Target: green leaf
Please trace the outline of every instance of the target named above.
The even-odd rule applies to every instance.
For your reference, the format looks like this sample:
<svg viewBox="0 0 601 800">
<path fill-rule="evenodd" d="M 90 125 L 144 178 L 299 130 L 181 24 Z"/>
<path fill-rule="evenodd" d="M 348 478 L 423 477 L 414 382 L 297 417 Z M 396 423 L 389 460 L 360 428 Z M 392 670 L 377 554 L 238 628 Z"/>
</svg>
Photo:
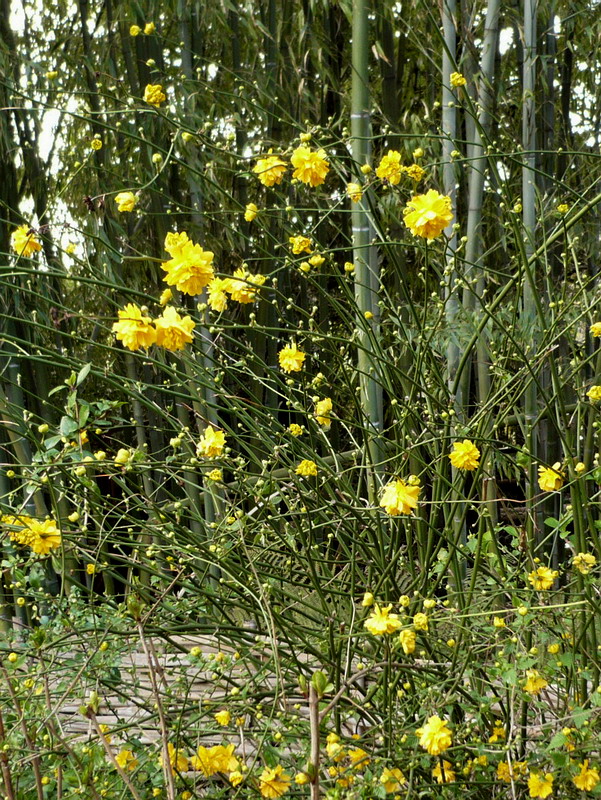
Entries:
<svg viewBox="0 0 601 800">
<path fill-rule="evenodd" d="M 62 416 L 59 428 L 62 437 L 69 437 L 77 431 L 79 427 L 79 425 L 77 421 L 71 417 L 67 416 Z"/>
<path fill-rule="evenodd" d="M 82 367 L 77 376 L 75 385 L 80 386 L 90 373 L 92 364 L 88 363 Z"/>
</svg>

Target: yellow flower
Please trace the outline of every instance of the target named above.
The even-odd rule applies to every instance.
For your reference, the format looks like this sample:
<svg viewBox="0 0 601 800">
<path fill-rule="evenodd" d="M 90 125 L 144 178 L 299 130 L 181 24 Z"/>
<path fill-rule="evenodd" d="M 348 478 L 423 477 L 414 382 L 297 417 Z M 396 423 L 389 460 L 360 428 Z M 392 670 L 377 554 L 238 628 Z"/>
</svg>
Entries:
<svg viewBox="0 0 601 800">
<path fill-rule="evenodd" d="M 129 191 L 127 192 L 121 192 L 116 195 L 114 199 L 117 204 L 117 208 L 119 212 L 132 212 L 137 202 L 137 199 L 133 192 Z"/>
<path fill-rule="evenodd" d="M 57 78 L 59 74 L 60 73 L 56 70 L 52 70 L 45 73 L 45 77 L 49 80 L 53 80 Z"/>
<path fill-rule="evenodd" d="M 526 762 L 514 762 L 510 765 L 505 761 L 501 761 L 497 767 L 497 778 L 507 783 L 511 783 L 511 781 L 517 779 L 520 775 L 524 775 L 526 770 Z"/>
<path fill-rule="evenodd" d="M 27 525 L 30 538 L 29 545 L 34 552 L 41 555 L 47 555 L 53 549 L 60 547 L 61 543 L 61 533 L 53 519 L 49 519 L 42 521 L 30 519 Z"/>
<path fill-rule="evenodd" d="M 300 772 L 295 775 L 295 783 L 298 785 L 305 785 L 311 782 L 310 776 L 305 772 Z"/>
<path fill-rule="evenodd" d="M 164 306 L 173 299 L 173 293 L 170 288 L 166 288 L 161 294 L 159 300 L 160 305 Z"/>
<path fill-rule="evenodd" d="M 413 514 L 413 510 L 417 508 L 420 489 L 419 485 L 410 485 L 401 479 L 392 480 L 385 488 L 380 503 L 380 507 L 384 508 L 389 515 L 395 516 L 401 514 Z"/>
<path fill-rule="evenodd" d="M 601 385 L 593 385 L 586 394 L 592 402 L 595 402 L 601 400 Z"/>
<path fill-rule="evenodd" d="M 117 339 L 123 343 L 125 347 L 133 351 L 137 351 L 141 347 L 149 347 L 155 343 L 157 333 L 152 324 L 151 318 L 143 314 L 141 309 L 135 304 L 129 303 L 123 309 L 118 311 L 119 321 L 114 323 L 112 327 L 112 331 L 116 336 Z"/>
<path fill-rule="evenodd" d="M 413 158 L 417 160 L 418 159 L 423 157 L 424 155 L 424 151 L 422 147 L 419 147 L 414 150 L 412 154 Z"/>
<path fill-rule="evenodd" d="M 590 327 L 590 333 L 593 337 L 597 338 L 601 337 L 601 322 L 594 322 Z"/>
<path fill-rule="evenodd" d="M 495 616 L 493 618 L 493 626 L 496 628 L 502 628 L 506 626 L 505 620 L 503 617 Z"/>
<path fill-rule="evenodd" d="M 188 316 L 181 317 L 173 306 L 168 306 L 163 312 L 162 316 L 154 320 L 156 328 L 156 344 L 170 351 L 177 351 L 185 348 L 185 345 L 193 341 L 192 333 L 195 327 L 194 321 Z"/>
<path fill-rule="evenodd" d="M 361 748 L 352 748 L 347 751 L 347 755 L 349 759 L 351 768 L 357 770 L 363 770 L 370 762 L 370 758 L 366 751 Z"/>
<path fill-rule="evenodd" d="M 142 31 L 141 27 L 135 24 L 131 25 L 129 30 L 130 36 L 134 37 L 138 36 L 141 32 Z"/>
<path fill-rule="evenodd" d="M 325 261 L 325 257 L 319 254 L 315 254 L 309 258 L 309 262 L 311 266 L 316 267 L 320 267 Z"/>
<path fill-rule="evenodd" d="M 124 771 L 133 771 L 138 765 L 138 760 L 133 754 L 132 750 L 127 749 L 123 749 L 115 756 L 115 760 Z"/>
<path fill-rule="evenodd" d="M 411 654 L 415 651 L 416 643 L 416 635 L 414 631 L 409 629 L 405 629 L 400 632 L 399 636 L 399 640 L 405 655 Z"/>
<path fill-rule="evenodd" d="M 133 455 L 130 450 L 124 448 L 120 448 L 117 453 L 114 459 L 114 464 L 117 466 L 126 466 L 131 460 Z"/>
<path fill-rule="evenodd" d="M 86 571 L 88 575 L 93 575 L 97 572 L 96 565 L 93 563 L 88 563 L 86 566 Z"/>
<path fill-rule="evenodd" d="M 166 100 L 166 96 L 164 92 L 161 84 L 148 84 L 145 88 L 144 95 L 144 99 L 147 103 L 159 108 L 161 104 Z"/>
<path fill-rule="evenodd" d="M 407 204 L 403 211 L 405 224 L 414 236 L 418 236 L 430 240 L 436 238 L 453 219 L 453 214 L 451 210 L 451 200 L 448 196 L 439 194 L 436 190 L 431 189 L 425 194 L 414 196 Z"/>
<path fill-rule="evenodd" d="M 374 597 L 372 593 L 370 592 L 365 592 L 361 603 L 362 607 L 366 608 L 371 607 L 374 603 Z"/>
<path fill-rule="evenodd" d="M 495 743 L 498 741 L 504 741 L 506 737 L 506 731 L 504 726 L 499 721 L 495 721 L 492 734 L 487 741 L 490 743 Z"/>
<path fill-rule="evenodd" d="M 359 183 L 352 183 L 347 184 L 346 191 L 347 195 L 353 203 L 358 203 L 362 199 L 363 193 L 363 188 Z"/>
<path fill-rule="evenodd" d="M 192 757 L 190 761 L 192 768 L 201 772 L 207 777 L 209 777 L 219 772 L 228 773 L 239 770 L 239 762 L 233 754 L 235 749 L 235 744 L 230 744 L 226 746 L 218 745 L 208 748 L 201 746 L 197 749 L 197 755 Z"/>
<path fill-rule="evenodd" d="M 279 157 L 271 154 L 263 158 L 258 159 L 257 163 L 252 171 L 257 174 L 261 183 L 267 187 L 271 187 L 277 184 L 280 184 L 287 169 L 287 164 Z"/>
<path fill-rule="evenodd" d="M 166 234 L 164 245 L 164 249 L 174 258 L 182 253 L 184 246 L 190 241 L 186 232 L 170 232 Z"/>
<path fill-rule="evenodd" d="M 345 272 L 350 273 L 354 271 L 355 267 L 354 263 L 352 262 L 345 262 L 344 264 L 344 268 Z"/>
<path fill-rule="evenodd" d="M 144 30 L 144 34 L 146 35 L 150 35 L 154 33 L 155 31 L 155 23 L 153 22 L 149 22 L 145 24 Z"/>
<path fill-rule="evenodd" d="M 255 203 L 248 203 L 245 208 L 244 218 L 246 222 L 251 222 L 255 219 L 257 215 L 259 210 Z"/>
<path fill-rule="evenodd" d="M 161 268 L 167 273 L 164 279 L 168 285 L 173 286 L 186 294 L 193 296 L 200 294 L 203 288 L 209 284 L 214 275 L 213 265 L 214 253 L 210 251 L 204 251 L 200 244 L 195 244 L 187 238 L 185 233 L 186 241 L 181 240 L 170 242 L 172 259 L 162 264 Z M 165 249 L 169 250 L 166 240 Z"/>
<path fill-rule="evenodd" d="M 331 398 L 328 397 L 321 400 L 316 403 L 315 410 L 316 419 L 319 424 L 326 429 L 330 427 L 331 423 L 330 413 L 333 406 Z"/>
<path fill-rule="evenodd" d="M 547 650 L 548 653 L 554 655 L 560 652 L 560 644 L 558 643 L 553 643 L 548 645 Z"/>
<path fill-rule="evenodd" d="M 523 688 L 527 692 L 534 695 L 538 695 L 548 684 L 546 680 L 540 676 L 538 671 L 535 669 L 530 669 L 526 671 L 527 680 Z"/>
<path fill-rule="evenodd" d="M 300 235 L 289 237 L 289 241 L 293 254 L 300 254 L 304 252 L 310 253 L 312 248 L 312 241 L 310 238 Z"/>
<path fill-rule="evenodd" d="M 405 173 L 416 182 L 418 182 L 422 180 L 425 174 L 425 170 L 421 166 L 417 164 L 413 164 L 403 169 Z"/>
<path fill-rule="evenodd" d="M 218 482 L 223 480 L 223 470 L 216 468 L 207 473 L 207 478 L 212 481 Z"/>
<path fill-rule="evenodd" d="M 452 742 L 452 733 L 447 726 L 447 721 L 442 719 L 436 715 L 429 717 L 425 725 L 415 732 L 419 738 L 419 744 L 431 755 L 438 756 L 451 746 Z"/>
<path fill-rule="evenodd" d="M 432 777 L 436 779 L 439 784 L 455 782 L 456 778 L 456 775 L 452 768 L 452 764 L 444 759 L 441 767 L 440 763 L 435 766 L 432 771 Z"/>
<path fill-rule="evenodd" d="M 65 248 L 65 252 L 70 255 L 74 254 L 76 252 L 77 246 L 74 242 L 69 242 Z"/>
<path fill-rule="evenodd" d="M 467 81 L 465 77 L 461 73 L 457 72 L 453 72 L 450 76 L 450 83 L 451 87 L 455 88 L 466 85 Z"/>
<path fill-rule="evenodd" d="M 206 458 L 214 458 L 221 455 L 225 446 L 226 437 L 223 431 L 217 430 L 211 426 L 207 426 L 197 445 L 197 455 Z"/>
<path fill-rule="evenodd" d="M 323 183 L 329 170 L 329 163 L 325 151 L 321 149 L 317 151 L 311 151 L 308 147 L 301 145 L 295 149 L 291 157 L 292 166 L 295 168 L 292 177 L 298 179 L 303 183 L 315 187 Z"/>
<path fill-rule="evenodd" d="M 227 293 L 230 289 L 230 278 L 223 279 L 214 276 L 208 285 L 208 295 L 207 302 L 211 309 L 218 312 L 222 312 L 226 309 L 228 300 Z"/>
<path fill-rule="evenodd" d="M 401 787 L 407 783 L 406 778 L 400 769 L 396 768 L 389 769 L 385 767 L 378 781 L 384 786 L 386 793 L 391 793 L 400 791 Z"/>
<path fill-rule="evenodd" d="M 413 616 L 413 623 L 415 630 L 419 631 L 428 632 L 428 622 L 429 620 L 427 615 L 421 612 L 419 612 Z"/>
<path fill-rule="evenodd" d="M 305 459 L 300 462 L 296 468 L 295 472 L 297 475 L 309 477 L 310 476 L 316 476 L 318 473 L 317 465 L 314 461 Z"/>
<path fill-rule="evenodd" d="M 91 147 L 94 151 L 98 151 L 102 149 L 103 143 L 101 139 L 97 137 L 95 137 L 91 142 Z"/>
<path fill-rule="evenodd" d="M 583 791 L 592 791 L 596 787 L 600 780 L 600 775 L 598 769 L 588 767 L 589 761 L 584 759 L 584 762 L 580 764 L 580 773 L 573 778 L 573 782 L 577 788 Z"/>
<path fill-rule="evenodd" d="M 278 356 L 279 364 L 282 370 L 287 373 L 301 371 L 306 355 L 307 354 L 297 349 L 297 344 L 293 343 L 285 346 L 279 353 Z"/>
<path fill-rule="evenodd" d="M 479 465 L 480 452 L 476 445 L 467 438 L 462 442 L 455 442 L 453 445 L 453 450 L 448 456 L 454 468 L 470 471 L 477 469 Z"/>
<path fill-rule="evenodd" d="M 539 798 L 543 799 L 551 795 L 553 790 L 553 774 L 543 774 L 536 772 L 530 772 L 528 780 L 529 796 L 531 798 Z"/>
<path fill-rule="evenodd" d="M 572 559 L 572 564 L 581 574 L 585 575 L 589 573 L 591 569 L 595 566 L 597 562 L 596 558 L 593 554 L 585 553 L 579 553 Z"/>
<path fill-rule="evenodd" d="M 218 724 L 224 726 L 228 726 L 231 720 L 231 714 L 228 709 L 224 709 L 215 713 L 214 717 Z"/>
<path fill-rule="evenodd" d="M 17 255 L 27 257 L 42 249 L 42 245 L 38 242 L 32 229 L 25 224 L 18 227 L 11 235 L 11 246 Z"/>
<path fill-rule="evenodd" d="M 546 467 L 540 466 L 538 470 L 539 474 L 538 480 L 539 488 L 543 491 L 557 491 L 563 486 L 564 480 L 563 472 L 560 472 L 561 464 L 560 462 L 556 462 L 552 467 Z"/>
<path fill-rule="evenodd" d="M 229 774 L 228 779 L 232 786 L 236 787 L 241 784 L 244 780 L 244 775 L 241 771 L 235 770 Z"/>
<path fill-rule="evenodd" d="M 402 625 L 397 614 L 391 613 L 392 605 L 380 608 L 377 603 L 370 617 L 364 621 L 364 626 L 372 635 L 376 636 L 389 635 L 395 633 Z"/>
<path fill-rule="evenodd" d="M 265 767 L 259 778 L 259 791 L 263 798 L 278 798 L 288 791 L 291 779 L 289 775 L 285 772 L 280 764 L 273 768 Z"/>
<path fill-rule="evenodd" d="M 303 427 L 295 423 L 291 423 L 288 427 L 288 432 L 292 435 L 296 437 L 301 436 L 303 433 Z"/>
<path fill-rule="evenodd" d="M 577 474 L 579 474 L 585 471 L 586 469 L 586 465 L 582 462 L 578 461 L 574 466 L 574 469 Z"/>
<path fill-rule="evenodd" d="M 564 203 L 557 205 L 557 212 L 563 215 L 567 214 L 569 210 L 569 205 L 565 203 Z"/>
<path fill-rule="evenodd" d="M 379 165 L 376 170 L 376 176 L 382 180 L 387 180 L 390 184 L 395 185 L 399 184 L 401 177 L 402 170 L 401 165 L 401 156 L 400 152 L 393 150 L 389 150 L 387 154 L 381 160 Z"/>
<path fill-rule="evenodd" d="M 168 757 L 172 775 L 176 775 L 176 771 L 181 772 L 188 770 L 188 758 L 182 754 L 180 750 L 175 748 L 172 743 L 168 743 Z M 164 766 L 163 756 L 162 752 L 158 759 L 161 766 Z"/>
<path fill-rule="evenodd" d="M 551 588 L 555 579 L 558 575 L 557 571 L 552 570 L 548 567 L 539 567 L 528 574 L 528 579 L 535 590 L 547 590 Z"/>
<path fill-rule="evenodd" d="M 254 275 L 250 273 L 244 267 L 235 270 L 232 279 L 229 278 L 227 291 L 229 292 L 232 300 L 244 304 L 254 302 L 258 289 L 266 282 L 266 277 L 260 274 Z"/>
</svg>

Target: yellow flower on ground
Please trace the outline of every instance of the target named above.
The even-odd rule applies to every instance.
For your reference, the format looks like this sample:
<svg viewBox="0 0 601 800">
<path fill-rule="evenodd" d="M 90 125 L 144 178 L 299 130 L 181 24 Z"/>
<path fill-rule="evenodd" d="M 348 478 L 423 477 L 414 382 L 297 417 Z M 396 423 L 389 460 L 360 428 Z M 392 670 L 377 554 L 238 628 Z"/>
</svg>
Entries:
<svg viewBox="0 0 601 800">
<path fill-rule="evenodd" d="M 188 316 L 181 317 L 174 307 L 170 306 L 165 309 L 160 317 L 154 320 L 154 324 L 156 327 L 156 344 L 170 351 L 177 351 L 185 348 L 186 344 L 190 343 L 194 340 L 192 333 L 195 327 L 194 321 Z"/>
<path fill-rule="evenodd" d="M 394 516 L 401 514 L 407 514 L 412 515 L 415 508 L 417 508 L 420 489 L 420 485 L 411 485 L 406 483 L 401 479 L 392 480 L 385 488 L 380 503 L 380 507 L 384 508 L 389 515 Z"/>
<path fill-rule="evenodd" d="M 601 400 L 601 385 L 594 385 L 586 392 L 587 396 L 592 402 L 596 402 Z"/>
<path fill-rule="evenodd" d="M 161 84 L 148 84 L 145 88 L 144 95 L 144 99 L 147 103 L 159 108 L 161 104 L 166 100 L 166 96 L 164 92 Z"/>
<path fill-rule="evenodd" d="M 526 672 L 527 679 L 523 689 L 530 694 L 537 695 L 548 685 L 548 682 L 540 676 L 538 670 L 534 669 L 528 669 Z"/>
<path fill-rule="evenodd" d="M 289 242 L 291 246 L 292 253 L 297 255 L 305 252 L 310 253 L 312 248 L 312 241 L 310 238 L 300 235 L 299 235 L 289 237 Z"/>
<path fill-rule="evenodd" d="M 246 268 L 242 267 L 234 271 L 233 278 L 228 280 L 228 288 L 226 289 L 230 294 L 232 300 L 244 304 L 254 302 L 258 289 L 265 283 L 266 279 L 265 275 L 257 274 L 253 275 L 246 270 Z"/>
<path fill-rule="evenodd" d="M 53 549 L 60 547 L 61 543 L 61 533 L 56 523 L 53 519 L 49 519 L 42 521 L 30 519 L 27 525 L 30 538 L 29 545 L 34 552 L 41 555 L 46 555 Z"/>
<path fill-rule="evenodd" d="M 387 180 L 390 184 L 395 185 L 399 184 L 402 172 L 401 161 L 401 156 L 400 152 L 393 150 L 389 150 L 387 155 L 383 156 L 376 170 L 376 176 L 382 180 Z"/>
<path fill-rule="evenodd" d="M 438 784 L 455 782 L 456 776 L 451 763 L 443 759 L 442 768 L 439 762 L 432 770 L 432 777 L 436 779 Z"/>
<path fill-rule="evenodd" d="M 279 352 L 278 356 L 279 364 L 282 370 L 287 373 L 301 371 L 306 354 L 298 349 L 296 343 L 291 344 L 286 346 Z"/>
<path fill-rule="evenodd" d="M 253 169 L 253 172 L 258 175 L 260 182 L 268 188 L 280 183 L 287 169 L 287 164 L 279 157 L 271 154 L 263 158 L 258 159 L 257 163 Z"/>
<path fill-rule="evenodd" d="M 601 337 L 601 322 L 596 322 L 591 325 L 589 330 L 591 335 L 595 338 L 597 338 Z"/>
<path fill-rule="evenodd" d="M 584 575 L 588 574 L 597 562 L 596 558 L 593 554 L 585 553 L 579 553 L 573 558 L 572 563 L 574 568 Z"/>
<path fill-rule="evenodd" d="M 265 767 L 259 777 L 259 791 L 263 798 L 278 798 L 287 792 L 292 778 L 284 771 L 280 764 L 273 768 Z"/>
<path fill-rule="evenodd" d="M 376 636 L 389 635 L 394 633 L 403 626 L 397 614 L 391 613 L 392 605 L 381 607 L 376 604 L 370 617 L 364 621 L 364 626 L 372 635 Z"/>
<path fill-rule="evenodd" d="M 450 83 L 451 87 L 455 88 L 466 85 L 467 81 L 465 77 L 459 72 L 453 72 L 450 76 Z"/>
<path fill-rule="evenodd" d="M 303 428 L 302 426 L 295 423 L 291 423 L 288 427 L 288 432 L 292 435 L 296 437 L 301 436 L 303 433 Z"/>
<path fill-rule="evenodd" d="M 144 34 L 146 35 L 150 35 L 154 33 L 155 31 L 155 24 L 154 22 L 150 22 L 145 24 L 144 30 Z"/>
<path fill-rule="evenodd" d="M 160 267 L 167 273 L 164 279 L 166 283 L 191 296 L 200 294 L 203 288 L 209 284 L 214 275 L 213 265 L 214 253 L 210 251 L 205 251 L 200 245 L 188 240 L 187 234 L 170 234 L 174 238 L 169 241 L 169 246 L 166 238 L 165 249 L 171 252 L 172 258 Z M 186 239 L 177 238 L 185 235 Z"/>
<path fill-rule="evenodd" d="M 168 743 L 168 759 L 172 775 L 175 775 L 177 770 L 177 772 L 183 772 L 188 770 L 188 758 L 178 749 L 171 743 Z M 162 767 L 164 766 L 163 753 L 159 757 L 159 762 Z"/>
<path fill-rule="evenodd" d="M 207 426 L 199 440 L 197 447 L 197 455 L 201 457 L 210 458 L 214 458 L 221 455 L 225 446 L 226 436 L 224 432 L 216 429 L 211 426 Z"/>
<path fill-rule="evenodd" d="M 133 771 L 138 765 L 138 761 L 131 749 L 123 749 L 115 756 L 115 760 L 124 771 Z"/>
<path fill-rule="evenodd" d="M 435 715 L 429 717 L 425 725 L 416 731 L 419 741 L 420 746 L 426 750 L 430 755 L 439 756 L 452 745 L 452 732 L 447 726 L 447 721 Z"/>
<path fill-rule="evenodd" d="M 115 201 L 117 204 L 117 210 L 120 212 L 132 212 L 137 202 L 137 197 L 130 191 L 118 193 L 115 197 Z"/>
<path fill-rule="evenodd" d="M 173 292 L 168 288 L 161 293 L 159 300 L 160 305 L 164 306 L 173 299 Z"/>
<path fill-rule="evenodd" d="M 544 774 L 536 772 L 530 772 L 528 780 L 529 796 L 531 798 L 539 798 L 543 799 L 551 795 L 553 790 L 553 774 Z"/>
<path fill-rule="evenodd" d="M 353 203 L 358 203 L 362 199 L 363 193 L 363 188 L 359 183 L 351 183 L 347 184 L 346 190 L 347 195 Z"/>
<path fill-rule="evenodd" d="M 561 462 L 555 462 L 552 467 L 546 467 L 540 466 L 538 470 L 539 474 L 538 480 L 539 488 L 543 491 L 557 491 L 563 486 L 564 480 L 564 474 L 560 471 L 561 467 Z"/>
<path fill-rule="evenodd" d="M 230 279 L 225 279 L 214 277 L 208 285 L 208 297 L 207 301 L 210 308 L 215 311 L 222 312 L 226 309 L 228 300 L 227 293 L 230 289 Z"/>
<path fill-rule="evenodd" d="M 399 640 L 405 655 L 410 655 L 415 651 L 416 643 L 416 635 L 415 631 L 409 629 L 405 629 L 400 632 L 399 636 Z"/>
<path fill-rule="evenodd" d="M 224 726 L 228 726 L 231 720 L 231 714 L 228 709 L 224 709 L 215 713 L 214 717 L 218 724 Z"/>
<path fill-rule="evenodd" d="M 326 429 L 330 427 L 331 423 L 330 414 L 333 406 L 331 398 L 328 397 L 321 400 L 316 403 L 315 410 L 316 419 L 319 424 Z"/>
<path fill-rule="evenodd" d="M 424 632 L 428 632 L 428 627 L 429 619 L 427 615 L 421 612 L 419 612 L 413 616 L 413 623 L 415 630 Z"/>
<path fill-rule="evenodd" d="M 245 208 L 244 218 L 246 222 L 251 222 L 255 219 L 257 215 L 259 210 L 255 203 L 248 203 Z"/>
<path fill-rule="evenodd" d="M 134 37 L 138 36 L 141 32 L 142 31 L 141 27 L 135 24 L 131 25 L 129 30 L 130 36 Z"/>
<path fill-rule="evenodd" d="M 547 590 L 551 588 L 555 579 L 559 573 L 547 567 L 539 567 L 528 574 L 528 579 L 535 590 Z"/>
<path fill-rule="evenodd" d="M 129 302 L 123 309 L 118 311 L 119 321 L 114 323 L 112 327 L 112 331 L 118 340 L 122 342 L 125 347 L 133 351 L 137 351 L 141 347 L 147 348 L 156 342 L 157 330 L 153 327 L 151 318 L 145 315 L 139 307 L 135 304 Z"/>
<path fill-rule="evenodd" d="M 16 228 L 11 235 L 11 246 L 15 253 L 20 256 L 28 257 L 34 253 L 41 250 L 42 246 L 35 236 L 35 234 L 29 225 L 23 224 Z"/>
<path fill-rule="evenodd" d="M 598 784 L 600 780 L 600 774 L 597 769 L 588 767 L 589 761 L 585 760 L 580 765 L 580 773 L 573 777 L 573 782 L 577 788 L 583 791 L 592 791 Z"/>
<path fill-rule="evenodd" d="M 442 194 L 431 188 L 426 194 L 416 195 L 409 201 L 403 211 L 405 224 L 414 236 L 418 236 L 430 240 L 436 238 L 449 225 L 453 218 L 450 197 Z"/>
<path fill-rule="evenodd" d="M 308 147 L 301 145 L 295 149 L 291 157 L 291 163 L 294 168 L 293 177 L 299 180 L 303 183 L 315 187 L 323 183 L 329 170 L 329 163 L 327 160 L 327 156 L 324 150 L 312 151 Z"/>
<path fill-rule="evenodd" d="M 295 473 L 298 475 L 308 477 L 312 476 L 316 476 L 318 473 L 317 465 L 314 461 L 305 459 L 300 462 L 296 468 Z"/>
<path fill-rule="evenodd" d="M 405 777 L 401 770 L 397 768 L 384 768 L 384 769 L 378 781 L 384 786 L 386 793 L 391 793 L 400 791 L 402 786 L 406 784 L 407 782 Z"/>
<path fill-rule="evenodd" d="M 477 469 L 479 465 L 480 452 L 476 445 L 467 438 L 462 442 L 455 442 L 453 445 L 453 450 L 448 456 L 451 462 L 452 466 L 458 469 L 469 471 Z"/>
</svg>

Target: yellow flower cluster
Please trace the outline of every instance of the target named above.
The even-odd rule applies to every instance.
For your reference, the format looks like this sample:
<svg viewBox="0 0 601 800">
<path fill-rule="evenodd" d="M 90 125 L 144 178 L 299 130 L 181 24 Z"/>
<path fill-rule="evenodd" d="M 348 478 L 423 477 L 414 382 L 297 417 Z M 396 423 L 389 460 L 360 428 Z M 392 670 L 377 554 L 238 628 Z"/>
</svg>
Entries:
<svg viewBox="0 0 601 800">
<path fill-rule="evenodd" d="M 193 340 L 192 333 L 195 327 L 193 320 L 188 316 L 181 317 L 174 307 L 166 307 L 161 316 L 154 320 L 149 317 L 136 305 L 132 303 L 126 305 L 124 309 L 118 311 L 119 321 L 113 324 L 112 331 L 128 350 L 136 351 L 142 347 L 147 348 L 156 343 L 168 350 L 173 351 L 181 350 Z"/>
<path fill-rule="evenodd" d="M 174 286 L 185 294 L 192 296 L 200 294 L 203 288 L 207 286 L 214 275 L 213 264 L 214 254 L 210 251 L 204 251 L 200 245 L 193 243 L 185 232 L 178 233 L 168 233 L 165 240 L 164 247 L 171 256 L 170 260 L 162 264 L 162 268 L 166 273 L 164 280 L 169 286 Z"/>
</svg>

